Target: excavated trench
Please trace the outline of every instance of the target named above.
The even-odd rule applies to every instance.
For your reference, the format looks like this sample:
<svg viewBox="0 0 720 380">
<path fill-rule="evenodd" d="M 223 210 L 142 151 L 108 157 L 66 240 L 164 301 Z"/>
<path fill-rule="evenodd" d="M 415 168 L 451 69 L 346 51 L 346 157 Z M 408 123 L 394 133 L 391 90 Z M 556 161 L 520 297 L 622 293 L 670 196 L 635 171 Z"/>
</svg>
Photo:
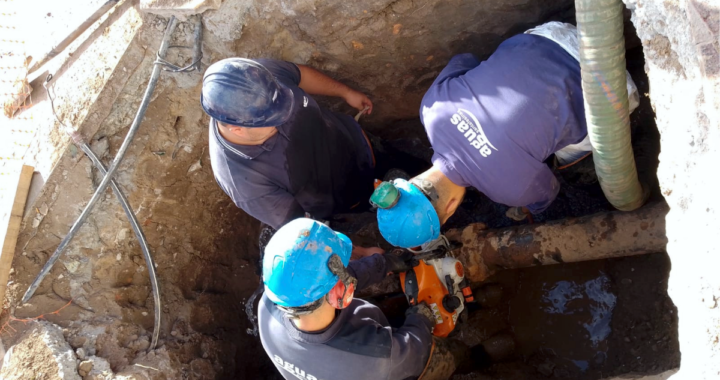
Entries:
<svg viewBox="0 0 720 380">
<path fill-rule="evenodd" d="M 471 346 L 499 333 L 512 332 L 517 344 L 515 354 L 505 362 L 480 369 L 471 374 L 455 375 L 459 379 L 491 378 L 514 379 L 600 379 L 627 374 L 644 375 L 658 374 L 678 368 L 680 361 L 677 310 L 667 293 L 670 262 L 665 251 L 638 256 L 553 265 L 501 271 L 482 282 L 471 285 L 480 294 L 493 294 L 483 305 L 473 305 L 468 317 L 452 335 Z M 579 186 L 563 183 L 560 195 L 549 209 L 534 218 L 539 223 L 611 211 L 612 207 L 604 197 L 598 184 Z M 458 211 L 443 228 L 447 230 L 460 229 L 472 223 L 482 223 L 489 229 L 507 228 L 528 223 L 513 221 L 505 216 L 506 206 L 494 203 L 478 191 L 470 191 Z M 635 154 L 640 172 L 656 172 L 658 163 L 659 136 L 649 98 L 642 95 L 640 106 L 631 116 Z M 396 148 L 414 152 L 420 157 L 427 158 L 432 154 L 418 120 L 403 120 L 395 123 L 387 137 Z M 370 244 L 384 243 L 370 216 L 343 215 L 337 218 L 335 226 L 351 235 L 354 241 Z M 401 293 L 369 297 L 385 311 L 393 323 L 401 324 L 407 303 Z M 642 47 L 636 46 L 627 52 L 627 67 L 642 94 L 648 94 Z M 664 202 L 654 177 L 653 190 L 647 207 Z M 384 289 L 397 289 L 391 284 L 386 284 Z"/>
<path fill-rule="evenodd" d="M 164 74 L 135 142 L 117 176 L 140 220 L 155 257 L 163 297 L 161 337 L 157 351 L 145 353 L 152 329 L 152 299 L 142 257 L 113 198 L 103 199 L 67 254 L 26 306 L 15 305 L 14 315 L 20 319 L 45 314 L 47 319 L 64 327 L 65 338 L 74 349 L 105 359 L 114 373 L 143 374 L 156 379 L 281 378 L 265 354 L 245 315 L 245 302 L 258 285 L 257 267 L 259 223 L 236 208 L 214 183 L 207 151 L 207 118 L 198 105 L 201 74 Z M 311 64 L 371 94 L 378 110 L 364 126 L 397 148 L 427 160 L 432 153 L 417 116 L 417 105 L 426 87 L 452 54 L 469 51 L 486 58 L 503 39 L 547 20 L 574 22 L 572 2 L 562 1 L 499 4 L 492 10 L 459 1 L 454 10 L 439 2 L 427 2 L 429 9 L 401 0 L 374 10 L 370 19 L 362 19 L 375 4 L 358 5 L 346 30 L 325 31 L 330 21 L 311 19 L 299 4 L 292 17 L 271 6 L 229 21 L 227 15 L 249 5 L 239 1 L 228 1 L 215 13 L 206 14 L 203 67 L 226 56 L 270 56 Z M 680 367 L 677 311 L 667 292 L 670 261 L 665 251 L 638 256 L 501 271 L 482 283 L 471 284 L 474 289 L 501 289 L 501 295 L 484 306 L 477 306 L 456 331 L 456 337 L 471 345 L 500 332 L 512 332 L 518 344 L 515 354 L 508 360 L 454 379 L 602 379 L 625 374 L 652 375 Z M 68 148 L 47 183 L 33 204 L 52 206 L 37 226 L 24 228 L 17 245 L 23 247 L 13 263 L 14 275 L 8 297 L 16 301 L 56 246 L 83 203 L 75 194 L 85 194 L 100 181 L 97 173 L 80 153 Z M 106 164 L 120 145 L 143 90 L 166 20 L 145 14 L 144 24 L 119 62 L 126 78 L 90 143 Z M 640 106 L 631 116 L 638 170 L 653 173 L 657 170 L 660 141 L 650 100 L 642 48 L 628 17 L 626 35 L 628 69 L 641 91 Z M 612 210 L 597 184 L 580 187 L 564 184 L 555 204 L 534 219 L 539 223 Z M 521 225 L 505 217 L 506 206 L 495 204 L 479 193 L 472 190 L 445 229 L 461 228 L 472 223 L 483 223 L 490 229 Z M 336 216 L 331 222 L 336 229 L 348 233 L 356 244 L 388 246 L 379 235 L 372 213 Z M 373 298 L 396 321 L 402 320 L 403 300 L 397 293 Z M 192 35 L 191 23 L 181 23 L 174 42 L 188 44 Z M 388 27 L 395 45 L 364 39 Z M 425 22 L 433 13 L 462 19 L 456 23 Z M 350 17 L 347 10 L 328 5 L 324 15 Z M 349 112 L 345 105 L 333 99 L 320 99 L 329 108 Z M 655 177 L 650 204 L 664 203 Z M 173 51 L 169 60 L 189 63 L 190 53 Z M 72 299 L 73 303 L 56 314 L 48 314 Z M 70 104 L 59 105 L 61 114 L 73 108 Z M 284 17 L 274 22 L 262 14 Z M 333 33 L 349 35 L 334 40 Z"/>
</svg>

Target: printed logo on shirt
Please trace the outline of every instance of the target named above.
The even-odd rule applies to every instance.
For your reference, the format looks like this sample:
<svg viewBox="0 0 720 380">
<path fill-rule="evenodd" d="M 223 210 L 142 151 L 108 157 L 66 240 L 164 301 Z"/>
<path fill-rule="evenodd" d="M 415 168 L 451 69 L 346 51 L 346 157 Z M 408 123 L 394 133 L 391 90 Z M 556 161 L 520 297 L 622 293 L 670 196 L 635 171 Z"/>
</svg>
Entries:
<svg viewBox="0 0 720 380">
<path fill-rule="evenodd" d="M 303 96 L 303 107 L 307 107 L 309 101 L 307 97 L 305 96 Z"/>
<path fill-rule="evenodd" d="M 488 140 L 477 118 L 469 111 L 459 108 L 457 113 L 453 114 L 450 120 L 452 124 L 457 126 L 458 131 L 464 135 L 464 136 L 472 146 L 478 150 L 483 157 L 488 157 L 492 152 L 491 148 L 496 151 L 498 150 Z"/>
<path fill-rule="evenodd" d="M 275 354 L 273 360 L 282 368 L 288 372 L 292 375 L 301 380 L 318 380 L 316 377 L 308 373 L 289 362 L 285 361 Z"/>
</svg>

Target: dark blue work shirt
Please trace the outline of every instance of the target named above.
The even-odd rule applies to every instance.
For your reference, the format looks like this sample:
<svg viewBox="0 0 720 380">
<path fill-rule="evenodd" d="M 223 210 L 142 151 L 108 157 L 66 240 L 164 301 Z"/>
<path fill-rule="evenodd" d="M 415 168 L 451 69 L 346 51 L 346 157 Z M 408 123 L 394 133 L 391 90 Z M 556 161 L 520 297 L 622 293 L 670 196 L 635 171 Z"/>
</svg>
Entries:
<svg viewBox="0 0 720 380">
<path fill-rule="evenodd" d="M 453 182 L 464 187 L 473 186 L 494 201 L 511 206 L 526 206 L 533 213 L 541 212 L 550 205 L 557 195 L 560 184 L 544 162 L 550 155 L 568 145 L 578 143 L 587 135 L 579 63 L 558 44 L 542 36 L 521 34 L 504 41 L 486 61 L 481 62 L 471 54 L 463 54 L 453 57 L 424 96 L 421 107 L 421 118 L 434 150 L 433 163 Z"/>
<path fill-rule="evenodd" d="M 277 80 L 292 90 L 294 101 L 291 118 L 284 124 L 277 126 L 278 133 L 261 145 L 251 146 L 233 144 L 224 139 L 217 129 L 215 121 L 211 119 L 210 126 L 209 151 L 214 175 L 219 185 L 238 207 L 259 220 L 275 228 L 308 212 L 314 217 L 326 218 L 337 212 L 342 212 L 361 202 L 367 202 L 367 198 L 372 191 L 373 170 L 372 153 L 360 127 L 351 116 L 336 113 L 320 108 L 315 100 L 298 87 L 301 78 L 299 68 L 293 63 L 267 59 L 255 59 L 272 73 Z"/>
<path fill-rule="evenodd" d="M 271 301 L 263 294 L 258 307 L 258 320 L 261 342 L 266 352 L 285 379 L 318 380 L 356 380 L 377 379 L 390 380 L 413 379 L 421 375 L 429 358 L 432 345 L 432 322 L 419 314 L 409 314 L 401 328 L 393 329 L 384 314 L 378 307 L 360 299 L 353 299 L 349 306 L 338 313 L 330 326 L 321 331 L 310 333 L 299 330 L 289 318 Z M 385 260 L 378 254 L 348 263 L 348 270 L 358 281 L 358 290 L 378 282 L 386 276 Z"/>
</svg>

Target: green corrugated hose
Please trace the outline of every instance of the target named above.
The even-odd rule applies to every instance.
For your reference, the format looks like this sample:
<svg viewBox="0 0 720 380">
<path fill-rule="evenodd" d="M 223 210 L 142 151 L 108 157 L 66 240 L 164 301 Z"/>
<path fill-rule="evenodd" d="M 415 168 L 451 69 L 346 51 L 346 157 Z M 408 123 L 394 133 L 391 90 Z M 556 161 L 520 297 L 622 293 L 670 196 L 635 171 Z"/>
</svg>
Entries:
<svg viewBox="0 0 720 380">
<path fill-rule="evenodd" d="M 625 49 L 623 31 L 623 5 L 621 0 L 575 0 L 577 25 L 580 44 L 580 60 L 582 75 L 582 83 L 588 132 L 593 149 L 593 158 L 597 175 L 605 196 L 615 208 L 624 211 L 629 211 L 639 208 L 646 200 L 647 194 L 639 182 L 632 149 L 626 78 Z"/>
</svg>

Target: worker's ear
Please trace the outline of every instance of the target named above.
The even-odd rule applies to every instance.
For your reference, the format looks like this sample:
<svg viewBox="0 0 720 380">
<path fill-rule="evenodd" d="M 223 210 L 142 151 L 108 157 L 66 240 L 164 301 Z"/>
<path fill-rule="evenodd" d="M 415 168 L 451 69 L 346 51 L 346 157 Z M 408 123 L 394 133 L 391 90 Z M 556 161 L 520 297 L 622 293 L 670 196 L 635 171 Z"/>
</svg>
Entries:
<svg viewBox="0 0 720 380">
<path fill-rule="evenodd" d="M 327 300 L 330 305 L 337 309 L 342 309 L 348 306 L 353 298 L 355 287 L 353 283 L 351 283 L 346 287 L 342 280 L 338 280 L 336 284 L 330 291 L 327 295 Z"/>
<path fill-rule="evenodd" d="M 242 127 L 234 126 L 229 126 L 228 128 L 231 133 L 238 136 L 242 136 L 243 129 Z"/>
</svg>

